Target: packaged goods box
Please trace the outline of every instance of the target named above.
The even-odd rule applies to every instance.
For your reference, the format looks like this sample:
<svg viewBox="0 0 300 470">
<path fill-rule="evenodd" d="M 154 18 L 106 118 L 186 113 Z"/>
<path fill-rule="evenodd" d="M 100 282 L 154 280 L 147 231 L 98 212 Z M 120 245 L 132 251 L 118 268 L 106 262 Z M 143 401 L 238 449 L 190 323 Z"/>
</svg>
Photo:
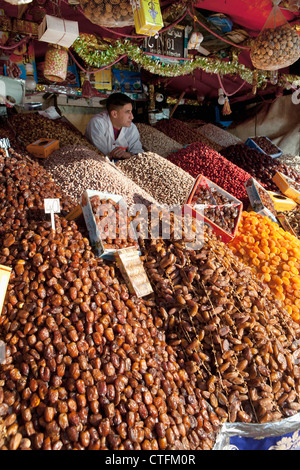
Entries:
<svg viewBox="0 0 300 470">
<path fill-rule="evenodd" d="M 268 155 L 273 158 L 277 158 L 281 156 L 282 155 L 282 151 L 267 137 L 266 136 L 262 136 L 263 139 L 266 139 L 266 141 L 273 145 L 277 150 L 275 153 L 270 154 L 263 150 L 252 138 L 248 138 L 245 143 L 248 147 L 252 148 L 266 155 Z"/>
<path fill-rule="evenodd" d="M 53 139 L 48 139 L 42 138 L 38 140 L 28 145 L 27 144 L 26 150 L 33 155 L 38 158 L 46 158 L 52 153 L 56 150 L 59 149 L 59 140 Z"/>
<path fill-rule="evenodd" d="M 262 215 L 269 217 L 273 222 L 278 223 L 277 218 L 277 212 L 274 206 L 273 200 L 269 194 L 255 179 L 251 177 L 245 183 L 245 187 L 248 195 L 252 210 Z"/>
<path fill-rule="evenodd" d="M 300 186 L 297 182 L 283 174 L 279 172 L 276 172 L 272 179 L 277 186 L 283 194 L 293 200 L 298 204 L 300 204 Z"/>
</svg>

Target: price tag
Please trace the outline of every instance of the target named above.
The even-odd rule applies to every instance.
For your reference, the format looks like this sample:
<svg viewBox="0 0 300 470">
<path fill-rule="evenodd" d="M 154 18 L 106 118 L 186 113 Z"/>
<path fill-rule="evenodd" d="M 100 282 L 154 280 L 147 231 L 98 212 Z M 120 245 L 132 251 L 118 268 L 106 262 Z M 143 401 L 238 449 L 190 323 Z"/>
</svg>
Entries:
<svg viewBox="0 0 300 470">
<path fill-rule="evenodd" d="M 56 213 L 60 213 L 60 201 L 57 197 L 57 199 L 48 198 L 50 199 L 44 199 L 44 209 L 46 214 L 49 213 L 51 214 L 51 219 L 52 229 L 55 230 L 55 221 L 54 214 Z"/>
<path fill-rule="evenodd" d="M 0 148 L 5 149 L 6 153 L 6 156 L 9 157 L 9 153 L 8 150 L 10 147 L 10 142 L 8 138 L 0 138 Z"/>
</svg>

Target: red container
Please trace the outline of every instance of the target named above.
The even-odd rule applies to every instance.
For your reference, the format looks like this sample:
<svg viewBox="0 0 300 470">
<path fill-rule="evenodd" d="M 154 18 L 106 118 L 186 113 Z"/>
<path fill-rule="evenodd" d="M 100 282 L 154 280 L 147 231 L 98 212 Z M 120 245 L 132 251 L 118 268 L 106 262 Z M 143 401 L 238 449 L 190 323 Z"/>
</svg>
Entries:
<svg viewBox="0 0 300 470">
<path fill-rule="evenodd" d="M 235 237 L 240 221 L 243 208 L 242 202 L 215 184 L 207 178 L 200 174 L 196 179 L 193 187 L 187 199 L 184 207 L 185 213 L 189 213 L 198 220 L 203 221 L 212 228 L 216 235 L 220 237 L 223 242 L 228 243 Z M 194 201 L 197 196 L 197 192 L 200 187 L 211 188 L 215 189 L 218 193 L 226 197 L 234 206 L 238 208 L 238 214 L 235 219 L 234 226 L 232 232 L 227 231 L 208 218 L 200 212 L 195 209 L 195 205 Z M 207 204 L 208 208 L 211 205 Z M 218 206 L 221 207 L 222 205 Z"/>
</svg>

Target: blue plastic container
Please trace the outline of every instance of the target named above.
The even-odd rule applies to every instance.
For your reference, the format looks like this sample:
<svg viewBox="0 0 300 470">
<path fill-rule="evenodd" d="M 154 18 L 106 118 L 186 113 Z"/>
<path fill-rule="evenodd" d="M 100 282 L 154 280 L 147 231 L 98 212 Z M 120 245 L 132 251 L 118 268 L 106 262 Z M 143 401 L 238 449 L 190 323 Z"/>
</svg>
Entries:
<svg viewBox="0 0 300 470">
<path fill-rule="evenodd" d="M 279 150 L 274 154 L 268 154 L 255 142 L 250 138 L 247 139 L 245 143 L 248 147 L 253 148 L 257 150 L 266 155 L 268 155 L 273 158 L 277 158 L 281 156 L 282 155 L 282 151 L 266 136 L 263 137 L 266 139 Z"/>
</svg>

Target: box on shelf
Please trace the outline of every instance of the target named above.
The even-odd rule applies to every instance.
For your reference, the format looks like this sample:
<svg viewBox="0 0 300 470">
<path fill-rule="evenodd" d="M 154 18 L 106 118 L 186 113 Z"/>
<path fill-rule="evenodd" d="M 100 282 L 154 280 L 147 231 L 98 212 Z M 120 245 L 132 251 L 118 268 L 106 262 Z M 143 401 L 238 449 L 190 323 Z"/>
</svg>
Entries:
<svg viewBox="0 0 300 470">
<path fill-rule="evenodd" d="M 98 196 L 104 200 L 110 199 L 115 202 L 119 204 L 123 209 L 127 211 L 127 206 L 122 196 L 114 194 L 92 190 L 87 189 L 87 190 L 83 192 L 80 203 L 86 226 L 89 233 L 89 237 L 91 245 L 95 252 L 96 256 L 105 258 L 109 259 L 113 259 L 115 254 L 118 250 L 113 248 L 105 248 L 99 229 L 96 222 L 95 216 L 93 212 L 92 207 L 90 200 L 93 196 Z M 137 236 L 132 224 L 130 224 L 130 229 L 132 233 L 135 240 L 137 240 Z"/>
<path fill-rule="evenodd" d="M 266 155 L 268 155 L 273 158 L 277 158 L 281 156 L 282 155 L 282 151 L 267 137 L 265 136 L 261 136 L 265 139 L 271 143 L 277 150 L 277 152 L 270 154 L 266 153 L 252 138 L 248 138 L 245 143 L 248 147 L 252 148 Z"/>
<path fill-rule="evenodd" d="M 12 268 L 8 267 L 9 266 L 0 265 L 0 316 L 2 311 L 3 305 L 5 298 L 8 285 L 10 278 Z"/>
<path fill-rule="evenodd" d="M 144 34 L 148 36 L 152 36 L 162 29 L 163 25 L 164 26 L 161 12 L 159 0 L 153 0 L 151 3 L 147 0 L 132 0 L 131 2 L 132 6 L 134 19 L 135 29 L 137 34 Z"/>
<path fill-rule="evenodd" d="M 141 78 L 141 73 L 133 71 L 125 70 L 115 68 L 112 70 L 113 76 L 113 89 L 118 92 L 129 93 L 141 93 L 143 90 Z"/>
<path fill-rule="evenodd" d="M 130 292 L 138 297 L 143 297 L 151 294 L 153 290 L 146 273 L 138 251 L 135 247 L 129 247 L 121 250 L 117 250 L 115 253 L 115 257 L 116 263 L 121 272 L 128 287 Z"/>
<path fill-rule="evenodd" d="M 38 140 L 28 145 L 27 144 L 26 150 L 33 155 L 38 158 L 46 158 L 56 150 L 59 149 L 59 140 L 53 139 L 48 139 L 42 138 Z"/>
<path fill-rule="evenodd" d="M 277 186 L 284 195 L 293 200 L 298 204 L 300 204 L 300 186 L 297 182 L 283 174 L 279 172 L 276 172 L 272 179 Z M 295 189 L 298 187 L 299 185 L 299 189 Z"/>
<path fill-rule="evenodd" d="M 276 211 L 281 212 L 289 211 L 294 209 L 297 207 L 297 203 L 293 200 L 283 195 L 272 191 L 268 191 L 269 194 L 272 199 L 274 206 Z"/>
<path fill-rule="evenodd" d="M 101 71 L 95 72 L 89 74 L 89 80 L 92 86 L 93 87 L 98 90 L 106 90 L 111 91 L 112 89 L 112 75 L 111 68 L 108 68 Z M 86 78 L 86 74 L 84 72 L 80 72 L 80 78 L 81 86 L 82 86 Z"/>
<path fill-rule="evenodd" d="M 39 41 L 41 41 L 59 45 L 68 48 L 72 45 L 74 41 L 78 38 L 79 34 L 78 22 L 76 21 L 65 20 L 60 18 L 49 15 L 45 15 L 42 22 L 39 26 L 38 33 L 38 37 Z"/>
<path fill-rule="evenodd" d="M 220 236 L 223 242 L 227 243 L 231 241 L 235 236 L 237 231 L 241 216 L 243 208 L 242 202 L 227 192 L 211 181 L 207 178 L 200 174 L 196 179 L 193 187 L 185 203 L 185 210 L 190 207 L 190 214 L 195 218 L 199 220 L 203 220 L 205 224 L 208 224 L 218 236 Z M 195 198 L 197 195 L 197 191 L 200 186 L 213 189 L 228 200 L 230 205 L 237 209 L 238 213 L 236 217 L 235 216 L 234 226 L 232 231 L 228 231 L 223 228 L 219 225 L 203 215 L 202 211 L 197 211 L 197 204 L 194 203 Z M 213 205 L 205 204 L 199 204 L 199 206 L 213 207 L 217 207 L 222 208 L 222 206 L 227 206 L 228 204 Z"/>
<path fill-rule="evenodd" d="M 7 76 L 15 79 L 16 78 L 26 80 L 27 74 L 26 65 L 31 64 L 33 68 L 33 75 L 36 82 L 37 82 L 37 71 L 35 57 L 35 51 L 34 47 L 33 42 L 30 42 L 22 47 L 22 51 L 14 50 L 8 53 L 9 57 L 9 61 L 4 64 L 4 74 Z M 16 77 L 15 72 L 17 75 Z"/>
<path fill-rule="evenodd" d="M 278 223 L 277 218 L 277 213 L 272 199 L 267 190 L 264 189 L 263 186 L 258 183 L 255 179 L 251 177 L 245 182 L 245 186 L 250 202 L 252 210 L 262 215 L 267 216 L 274 222 Z"/>
</svg>

